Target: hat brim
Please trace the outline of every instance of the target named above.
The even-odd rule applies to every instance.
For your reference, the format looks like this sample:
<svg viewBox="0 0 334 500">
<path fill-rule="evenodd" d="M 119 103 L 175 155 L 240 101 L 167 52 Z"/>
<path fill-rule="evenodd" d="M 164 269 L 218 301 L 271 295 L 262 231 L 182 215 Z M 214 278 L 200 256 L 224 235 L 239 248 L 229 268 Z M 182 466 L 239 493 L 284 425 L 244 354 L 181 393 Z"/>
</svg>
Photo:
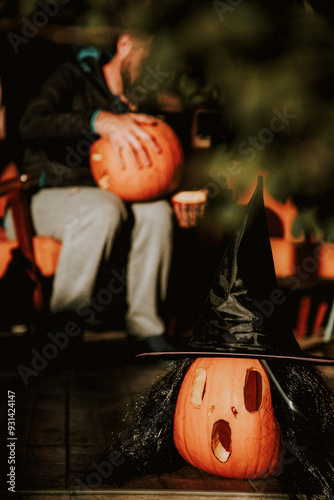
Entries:
<svg viewBox="0 0 334 500">
<path fill-rule="evenodd" d="M 289 355 L 265 353 L 233 352 L 223 352 L 193 351 L 172 351 L 170 352 L 155 352 L 138 354 L 135 358 L 145 358 L 143 357 L 162 359 L 170 360 L 184 358 L 212 357 L 231 358 L 240 358 L 263 359 L 274 359 L 291 361 L 303 363 L 310 363 L 316 365 L 334 365 L 334 359 L 314 356 L 309 356 L 305 354 L 301 355 Z"/>
</svg>

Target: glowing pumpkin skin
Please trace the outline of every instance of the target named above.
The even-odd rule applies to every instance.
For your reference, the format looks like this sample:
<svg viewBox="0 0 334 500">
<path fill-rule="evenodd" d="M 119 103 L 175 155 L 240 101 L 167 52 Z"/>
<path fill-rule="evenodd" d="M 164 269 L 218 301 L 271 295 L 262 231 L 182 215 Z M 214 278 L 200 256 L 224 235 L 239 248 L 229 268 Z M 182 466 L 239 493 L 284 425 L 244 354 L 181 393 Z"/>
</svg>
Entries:
<svg viewBox="0 0 334 500">
<path fill-rule="evenodd" d="M 181 145 L 174 131 L 163 121 L 157 120 L 156 125 L 140 125 L 152 137 L 154 142 L 160 146 L 161 152 L 156 152 L 142 140 L 138 138 L 150 159 L 150 165 L 138 165 L 128 153 L 123 152 L 123 162 L 125 166 L 121 165 L 117 156 L 114 152 L 111 144 L 107 139 L 102 138 L 93 143 L 90 150 L 90 165 L 93 178 L 100 187 L 115 194 L 125 201 L 131 202 L 152 200 L 166 195 L 175 190 L 181 181 L 183 156 Z"/>
<path fill-rule="evenodd" d="M 278 475 L 281 470 L 282 437 L 280 429 L 273 412 L 270 388 L 267 374 L 258 360 L 223 358 L 197 358 L 190 367 L 185 376 L 178 395 L 174 418 L 174 443 L 179 452 L 188 463 L 211 474 L 228 478 L 245 479 L 256 479 Z"/>
</svg>

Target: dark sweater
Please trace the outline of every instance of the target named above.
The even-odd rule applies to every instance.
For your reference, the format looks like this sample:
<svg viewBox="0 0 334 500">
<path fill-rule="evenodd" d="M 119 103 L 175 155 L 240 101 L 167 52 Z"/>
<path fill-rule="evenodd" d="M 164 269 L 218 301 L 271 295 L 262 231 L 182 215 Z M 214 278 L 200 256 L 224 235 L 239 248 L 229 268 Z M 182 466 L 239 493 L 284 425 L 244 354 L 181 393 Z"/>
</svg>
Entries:
<svg viewBox="0 0 334 500">
<path fill-rule="evenodd" d="M 111 93 L 106 84 L 101 66 L 95 58 L 88 58 L 79 64 L 68 62 L 62 64 L 56 69 L 42 87 L 40 92 L 29 105 L 21 121 L 20 128 L 21 135 L 26 147 L 24 158 L 24 171 L 32 175 L 32 184 L 36 187 L 66 186 L 81 185 L 95 185 L 89 166 L 89 152 L 90 146 L 98 137 L 91 128 L 91 121 L 94 114 L 99 109 L 116 113 L 122 113 L 128 111 L 118 98 Z"/>
</svg>

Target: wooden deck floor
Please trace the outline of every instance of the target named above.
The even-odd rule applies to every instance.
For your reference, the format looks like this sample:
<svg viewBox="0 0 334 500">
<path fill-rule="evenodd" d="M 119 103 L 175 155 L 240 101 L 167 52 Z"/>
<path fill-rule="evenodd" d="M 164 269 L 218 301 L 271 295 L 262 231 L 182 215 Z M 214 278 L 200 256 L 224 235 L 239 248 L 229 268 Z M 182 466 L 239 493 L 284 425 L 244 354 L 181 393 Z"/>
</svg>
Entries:
<svg viewBox="0 0 334 500">
<path fill-rule="evenodd" d="M 147 387 L 164 369 L 158 366 L 138 366 L 126 358 L 126 345 L 121 335 L 114 334 L 113 339 L 97 342 L 87 342 L 83 344 L 80 354 L 70 365 L 52 364 L 37 376 L 30 375 L 24 384 L 17 368 L 26 345 L 24 338 L 0 339 L 0 346 L 3 357 L 1 364 L 0 379 L 1 398 L 0 427 L 1 444 L 0 449 L 0 499 L 13 498 L 13 494 L 8 492 L 9 452 L 8 441 L 8 407 L 8 390 L 15 394 L 15 466 L 16 498 L 24 500 L 53 500 L 126 499 L 130 498 L 154 500 L 162 496 L 167 499 L 190 498 L 231 498 L 235 499 L 256 498 L 289 498 L 281 491 L 277 480 L 257 481 L 238 481 L 214 477 L 187 466 L 176 472 L 159 476 L 148 476 L 139 478 L 119 489 L 101 487 L 82 489 L 80 480 L 84 480 L 83 471 L 110 440 L 111 432 L 121 421 L 135 397 Z M 328 372 L 328 376 L 334 381 L 334 372 Z"/>
</svg>

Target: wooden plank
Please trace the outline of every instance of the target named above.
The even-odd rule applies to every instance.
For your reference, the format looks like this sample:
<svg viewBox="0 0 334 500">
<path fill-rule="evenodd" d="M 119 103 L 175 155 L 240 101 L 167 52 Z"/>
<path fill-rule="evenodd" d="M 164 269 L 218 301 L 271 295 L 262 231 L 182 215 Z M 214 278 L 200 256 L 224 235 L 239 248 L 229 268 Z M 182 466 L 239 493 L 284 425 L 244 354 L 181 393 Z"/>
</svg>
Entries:
<svg viewBox="0 0 334 500">
<path fill-rule="evenodd" d="M 111 500 L 134 500 L 159 500 L 162 498 L 169 500 L 185 499 L 186 498 L 218 500 L 224 498 L 230 498 L 234 500 L 259 500 L 263 499 L 270 500 L 288 500 L 288 495 L 278 494 L 268 494 L 246 493 L 199 491 L 185 491 L 177 490 L 173 491 L 163 490 L 158 491 L 150 490 L 121 490 L 116 488 L 107 490 L 103 489 L 97 490 L 89 490 L 84 492 L 80 492 L 76 490 L 49 490 L 47 489 L 35 491 L 19 491 L 19 499 L 30 500 L 39 500 L 43 499 L 62 500 L 68 500 L 69 496 L 73 500 Z M 305 496 L 298 494 L 298 500 L 307 500 Z"/>
<path fill-rule="evenodd" d="M 99 446 L 95 445 L 94 446 L 90 445 L 80 446 L 74 445 L 70 447 L 70 468 L 71 472 L 79 472 L 83 470 L 87 470 L 91 465 L 92 461 L 94 461 L 96 457 L 98 457 L 102 450 L 103 451 L 104 447 Z"/>
<path fill-rule="evenodd" d="M 69 400 L 69 445 L 85 445 L 93 443 L 96 445 L 105 445 L 105 437 L 103 427 L 98 394 L 96 388 L 96 381 L 94 373 L 88 372 L 72 373 L 70 377 Z"/>
<path fill-rule="evenodd" d="M 134 500 L 159 500 L 162 498 L 169 500 L 173 500 L 188 498 L 218 500 L 224 498 L 231 498 L 234 500 L 258 499 L 277 500 L 288 500 L 288 495 L 276 494 L 269 494 L 245 493 L 200 491 L 187 491 L 177 490 L 173 491 L 163 490 L 158 491 L 150 490 L 128 490 L 112 489 L 106 490 L 104 489 L 81 492 L 73 490 L 51 490 L 46 489 L 35 491 L 19 491 L 20 499 L 32 498 L 37 500 L 44 499 L 67 499 L 70 494 L 72 500 L 111 500 Z M 304 495 L 299 495 L 297 500 L 307 500 Z"/>
<path fill-rule="evenodd" d="M 2 445 L 7 437 L 8 407 L 8 392 L 9 390 L 15 393 L 15 416 L 16 436 L 20 445 L 23 445 L 27 443 L 34 401 L 34 390 L 31 386 L 26 387 L 18 373 L 9 372 L 0 374 L 0 398 L 1 402 L 0 421 L 0 438 Z"/>
<path fill-rule="evenodd" d="M 128 366 L 121 368 L 117 366 L 113 366 L 106 372 L 100 372 L 96 374 L 96 386 L 99 393 L 99 396 L 102 402 L 118 402 L 126 407 L 127 404 L 131 402 L 132 396 L 130 393 L 129 384 L 127 378 Z"/>
<path fill-rule="evenodd" d="M 22 475 L 22 487 L 31 489 L 48 488 L 66 488 L 66 389 L 66 376 L 62 374 L 49 374 L 37 382 L 34 388 L 36 393 L 30 432 L 28 442 L 27 453 Z"/>
<path fill-rule="evenodd" d="M 65 373 L 52 373 L 46 375 L 37 381 L 34 387 L 35 396 L 35 400 L 33 408 L 33 417 L 31 423 L 31 428 L 28 443 L 31 446 L 37 445 L 46 446 L 65 446 L 65 430 L 66 408 L 66 390 L 67 378 Z"/>
<path fill-rule="evenodd" d="M 159 476 L 159 479 L 163 488 L 167 489 L 190 490 L 188 491 L 201 490 L 209 490 L 199 470 L 189 465 L 186 465 L 180 469 L 171 473 L 167 474 L 163 474 Z"/>
<path fill-rule="evenodd" d="M 118 436 L 123 432 L 127 430 L 128 426 L 124 420 L 128 410 L 129 410 L 129 406 L 125 406 L 124 401 L 117 401 L 115 402 L 101 402 L 101 414 L 103 429 L 104 430 L 105 442 L 109 444 Z"/>
<path fill-rule="evenodd" d="M 81 491 L 90 490 L 89 486 L 87 486 L 87 481 L 86 474 L 74 472 L 70 472 L 68 476 L 68 487 L 80 493 Z M 91 484 L 91 487 L 94 488 L 93 484 Z M 100 487 L 98 487 L 98 492 L 100 489 Z M 101 486 L 102 488 L 102 484 L 101 482 Z M 77 498 L 76 496 L 75 499 Z"/>
<path fill-rule="evenodd" d="M 68 381 L 68 372 L 60 369 L 56 371 L 44 372 L 42 371 L 40 375 L 36 380 L 34 385 L 28 386 L 33 388 L 34 392 L 39 395 L 44 397 L 52 395 L 52 397 L 65 397 Z M 52 367 L 52 359 L 49 362 L 51 369 Z"/>
<path fill-rule="evenodd" d="M 249 484 L 253 487 L 254 491 L 258 493 L 279 493 L 283 492 L 279 480 L 276 478 L 265 478 L 267 479 L 253 480 L 248 480 Z"/>
<path fill-rule="evenodd" d="M 95 477 L 90 480 L 89 475 L 74 473 L 70 473 L 69 487 L 82 491 L 94 489 L 98 492 L 102 489 L 109 489 L 114 491 L 113 487 L 105 484 L 103 479 L 100 475 Z M 123 486 L 127 490 L 136 491 L 145 489 L 154 490 L 161 490 L 162 486 L 160 482 L 158 477 L 154 475 L 148 475 L 137 478 L 130 482 L 128 482 Z M 115 488 L 118 491 L 122 490 L 119 488 Z"/>
<path fill-rule="evenodd" d="M 263 496 L 249 493 L 217 492 L 188 492 L 178 491 L 172 492 L 164 490 L 159 492 L 145 491 L 134 491 L 132 492 L 128 491 L 123 493 L 118 492 L 92 492 L 92 495 L 80 495 L 75 496 L 75 500 L 110 500 L 111 498 L 114 500 L 131 500 L 134 498 L 137 500 L 161 500 L 162 497 L 165 500 L 180 500 L 193 498 L 194 499 L 201 499 L 220 500 L 224 498 L 236 500 L 259 500 L 264 498 L 272 500 L 288 500 L 288 496 L 276 495 Z"/>
<path fill-rule="evenodd" d="M 124 381 L 127 385 L 129 393 L 132 397 L 136 397 L 146 391 L 165 371 L 165 369 L 156 365 L 139 366 L 133 365 L 129 365 L 123 375 Z"/>
<path fill-rule="evenodd" d="M 78 445 L 85 445 L 88 443 L 92 443 L 103 446 L 105 445 L 105 437 L 102 423 L 102 419 L 98 408 L 76 408 L 70 407 L 69 424 L 69 446 Z"/>
<path fill-rule="evenodd" d="M 66 485 L 66 472 L 65 465 L 51 464 L 39 464 L 25 465 L 20 489 L 28 489 L 32 490 L 45 489 L 65 489 Z"/>
<path fill-rule="evenodd" d="M 114 439 L 115 434 L 117 436 L 127 429 L 129 425 L 123 420 L 132 409 L 135 401 L 152 383 L 163 371 L 161 368 L 154 366 L 126 366 L 126 369 L 118 367 L 113 367 L 110 376 L 106 376 L 100 372 L 98 380 L 98 389 L 100 398 L 101 412 L 106 441 L 109 445 Z"/>
<path fill-rule="evenodd" d="M 16 392 L 16 412 L 15 417 L 17 433 L 18 441 L 20 445 L 27 445 L 29 440 L 29 436 L 31 429 L 31 425 L 33 414 L 35 401 L 35 397 L 33 393 L 32 388 L 29 388 L 29 391 L 25 392 L 24 390 Z"/>
<path fill-rule="evenodd" d="M 90 492 L 82 493 L 71 491 L 49 491 L 45 490 L 36 492 L 19 492 L 21 500 L 27 500 L 106 500 L 134 500 L 161 500 L 162 498 L 166 500 L 181 500 L 190 498 L 197 499 L 201 499 L 220 500 L 224 498 L 236 500 L 259 500 L 263 498 L 270 500 L 288 500 L 288 495 L 268 495 L 263 497 L 260 495 L 254 494 L 226 492 L 197 492 L 169 491 L 164 490 L 158 491 L 141 490 L 125 491 L 116 490 L 104 491 L 103 490 L 97 491 L 93 490 Z M 305 497 L 299 497 L 299 500 L 306 500 Z"/>
<path fill-rule="evenodd" d="M 0 449 L 0 490 L 7 490 L 8 485 L 7 482 L 7 475 L 9 472 L 8 456 L 9 458 L 8 449 L 6 446 L 1 446 Z M 21 446 L 17 445 L 15 449 L 15 469 L 16 485 L 19 486 L 21 480 L 22 470 L 24 462 L 26 450 L 25 446 Z M 0 498 L 2 498 L 1 495 L 0 493 Z"/>
<path fill-rule="evenodd" d="M 69 374 L 69 393 L 70 401 L 76 402 L 76 406 L 85 406 L 90 405 L 98 401 L 98 397 L 96 379 L 96 373 L 89 371 L 74 371 Z"/>
<path fill-rule="evenodd" d="M 40 494 L 36 493 L 37 494 L 24 493 L 20 493 L 20 499 L 25 500 L 71 500 L 71 495 L 69 494 L 45 494 L 41 491 Z M 86 498 L 86 500 L 89 500 L 89 498 Z"/>
<path fill-rule="evenodd" d="M 126 378 L 124 374 L 127 370 L 116 367 L 112 367 L 107 374 L 100 372 L 97 376 L 96 383 L 99 396 L 100 408 L 106 443 L 110 444 L 115 434 L 118 435 L 128 427 L 123 420 L 128 412 L 133 399 L 130 393 Z"/>
<path fill-rule="evenodd" d="M 91 472 L 89 471 L 94 471 L 93 462 L 98 459 L 100 453 L 102 452 L 103 448 L 99 446 L 70 446 L 70 470 L 68 480 L 68 484 L 70 488 L 82 489 L 82 483 L 87 486 L 87 475 Z M 101 487 L 102 485 L 102 479 L 101 481 Z M 93 486 L 92 484 L 89 486 Z"/>
<path fill-rule="evenodd" d="M 26 456 L 25 465 L 37 465 L 50 464 L 65 465 L 66 461 L 66 449 L 62 446 L 28 446 Z"/>
<path fill-rule="evenodd" d="M 240 492 L 244 493 L 248 492 L 250 493 L 255 491 L 250 484 L 245 480 L 230 479 L 211 475 L 203 471 L 199 471 L 202 477 L 209 490 L 217 491 Z"/>
<path fill-rule="evenodd" d="M 134 490 L 141 490 L 146 489 L 155 490 L 159 490 L 163 487 L 157 475 L 146 475 L 141 477 L 140 477 L 133 480 L 124 484 L 124 488 Z"/>
<path fill-rule="evenodd" d="M 33 415 L 28 443 L 33 446 L 35 445 L 54 446 L 65 446 L 65 401 L 63 397 L 58 397 L 52 398 L 50 395 L 45 397 L 38 395 L 36 399 L 36 403 L 33 410 Z"/>
</svg>

